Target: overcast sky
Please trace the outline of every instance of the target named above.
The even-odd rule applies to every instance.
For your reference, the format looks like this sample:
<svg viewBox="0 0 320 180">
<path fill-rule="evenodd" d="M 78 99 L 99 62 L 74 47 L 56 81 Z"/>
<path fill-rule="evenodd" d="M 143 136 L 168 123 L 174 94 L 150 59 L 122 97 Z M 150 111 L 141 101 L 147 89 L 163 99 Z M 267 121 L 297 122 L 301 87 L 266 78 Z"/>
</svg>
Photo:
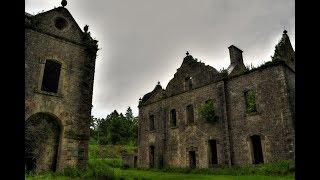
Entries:
<svg viewBox="0 0 320 180">
<path fill-rule="evenodd" d="M 295 5 L 294 0 L 68 0 L 67 8 L 82 29 L 87 23 L 92 36 L 98 40 L 100 48 L 96 62 L 93 98 L 93 107 L 92 114 L 96 117 L 104 117 L 115 109 L 124 113 L 128 106 L 132 107 L 134 115 L 138 115 L 138 99 L 152 90 L 159 80 L 164 88 L 180 66 L 187 50 L 194 57 L 212 66 L 218 70 L 228 67 L 230 61 L 227 47 L 233 44 L 243 50 L 244 61 L 245 65 L 257 65 L 270 60 L 270 56 L 273 55 L 274 47 L 280 39 L 285 26 L 292 44 L 295 50 Z M 61 0 L 26 0 L 26 12 L 34 14 L 60 6 Z"/>
</svg>

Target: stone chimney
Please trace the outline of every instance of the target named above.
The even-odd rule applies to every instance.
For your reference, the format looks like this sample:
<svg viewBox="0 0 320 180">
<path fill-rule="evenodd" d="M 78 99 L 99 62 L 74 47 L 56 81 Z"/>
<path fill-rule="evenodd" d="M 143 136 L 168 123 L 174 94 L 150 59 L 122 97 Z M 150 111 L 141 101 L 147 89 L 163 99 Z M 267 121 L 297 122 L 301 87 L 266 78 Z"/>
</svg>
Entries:
<svg viewBox="0 0 320 180">
<path fill-rule="evenodd" d="M 243 63 L 243 58 L 242 53 L 243 51 L 236 47 L 237 46 L 232 45 L 228 47 L 230 56 L 230 60 L 231 62 L 227 70 L 229 75 L 234 75 L 242 72 L 246 70 L 245 65 Z"/>
<path fill-rule="evenodd" d="M 237 46 L 232 45 L 228 47 L 229 51 L 231 64 L 243 64 L 243 58 L 242 53 L 243 51 L 236 47 Z"/>
</svg>

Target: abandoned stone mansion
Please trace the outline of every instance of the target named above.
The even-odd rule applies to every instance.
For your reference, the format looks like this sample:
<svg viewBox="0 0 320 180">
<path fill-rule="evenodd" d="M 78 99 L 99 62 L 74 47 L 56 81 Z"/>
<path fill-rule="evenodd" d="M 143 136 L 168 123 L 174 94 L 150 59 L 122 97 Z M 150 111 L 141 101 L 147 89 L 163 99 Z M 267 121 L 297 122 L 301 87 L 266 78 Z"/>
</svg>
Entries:
<svg viewBox="0 0 320 180">
<path fill-rule="evenodd" d="M 284 31 L 281 39 L 276 46 L 272 60 L 256 68 L 248 69 L 243 62 L 242 50 L 233 45 L 229 46 L 230 66 L 224 71 L 219 72 L 214 68 L 199 61 L 188 53 L 165 89 L 158 83 L 154 90 L 143 96 L 139 103 L 139 119 L 138 152 L 136 159 L 137 166 L 145 168 L 152 167 L 158 168 L 165 167 L 178 167 L 205 168 L 226 165 L 238 165 L 274 162 L 285 160 L 295 159 L 295 54 L 286 31 Z"/>
<path fill-rule="evenodd" d="M 65 7 L 67 2 L 62 0 L 62 6 L 35 15 L 25 14 L 25 165 L 27 171 L 37 171 L 60 170 L 70 166 L 77 166 L 84 169 L 87 165 L 89 132 L 92 103 L 92 96 L 96 54 L 98 49 L 96 40 L 91 37 L 86 25 L 83 32 L 70 13 Z"/>
</svg>

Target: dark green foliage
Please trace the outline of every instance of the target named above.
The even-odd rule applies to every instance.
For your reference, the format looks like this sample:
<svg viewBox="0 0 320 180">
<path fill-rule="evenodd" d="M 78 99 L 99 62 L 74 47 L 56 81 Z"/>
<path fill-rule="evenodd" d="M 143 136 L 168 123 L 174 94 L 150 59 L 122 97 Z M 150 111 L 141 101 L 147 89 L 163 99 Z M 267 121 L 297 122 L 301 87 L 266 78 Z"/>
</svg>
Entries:
<svg viewBox="0 0 320 180">
<path fill-rule="evenodd" d="M 228 76 L 228 70 L 223 68 L 223 69 L 220 70 L 220 74 L 222 78 L 227 78 Z"/>
<path fill-rule="evenodd" d="M 115 110 L 104 119 L 94 118 L 92 118 L 93 120 L 91 128 L 91 137 L 97 140 L 98 144 L 106 145 L 107 144 L 123 144 L 121 145 L 128 144 L 136 144 L 137 142 L 138 130 L 138 119 L 137 117 L 133 117 L 132 110 L 129 106 L 127 110 L 124 117 L 122 113 L 119 114 L 116 110 Z"/>
<path fill-rule="evenodd" d="M 199 112 L 201 117 L 208 122 L 216 122 L 218 120 L 218 116 L 216 116 L 215 110 L 215 106 L 213 100 L 208 100 L 210 101 L 206 101 L 201 107 L 200 105 Z"/>
<path fill-rule="evenodd" d="M 245 100 L 246 104 L 246 112 L 248 113 L 252 113 L 257 112 L 256 105 L 256 95 L 255 91 L 249 90 L 251 91 L 246 91 L 245 94 L 246 102 Z"/>
</svg>

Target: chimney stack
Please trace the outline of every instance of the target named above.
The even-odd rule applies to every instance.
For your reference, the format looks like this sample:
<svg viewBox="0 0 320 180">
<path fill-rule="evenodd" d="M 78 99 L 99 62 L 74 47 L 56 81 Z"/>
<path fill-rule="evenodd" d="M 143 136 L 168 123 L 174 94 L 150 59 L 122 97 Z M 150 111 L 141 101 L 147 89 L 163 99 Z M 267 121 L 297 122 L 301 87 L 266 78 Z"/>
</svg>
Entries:
<svg viewBox="0 0 320 180">
<path fill-rule="evenodd" d="M 228 47 L 229 51 L 231 64 L 243 64 L 243 58 L 242 53 L 243 51 L 236 47 L 237 46 L 232 45 Z"/>
</svg>

